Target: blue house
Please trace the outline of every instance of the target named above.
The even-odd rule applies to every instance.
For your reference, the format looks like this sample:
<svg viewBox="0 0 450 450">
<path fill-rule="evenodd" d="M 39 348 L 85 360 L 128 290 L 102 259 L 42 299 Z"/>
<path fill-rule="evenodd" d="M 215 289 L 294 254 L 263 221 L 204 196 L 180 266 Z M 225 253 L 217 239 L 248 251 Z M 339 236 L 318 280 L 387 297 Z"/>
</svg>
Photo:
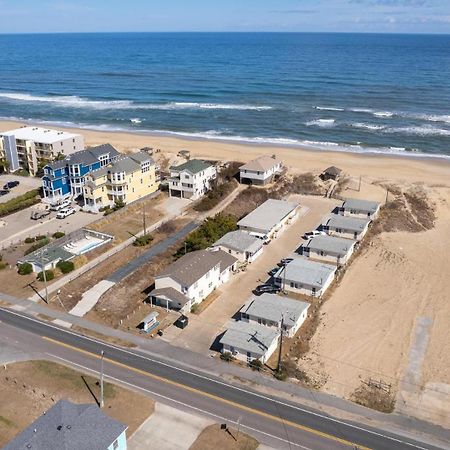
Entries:
<svg viewBox="0 0 450 450">
<path fill-rule="evenodd" d="M 52 202 L 65 198 L 71 197 L 75 198 L 82 194 L 86 175 L 93 170 L 95 170 L 107 165 L 118 157 L 119 153 L 114 147 L 109 144 L 105 144 L 74 153 L 68 156 L 63 160 L 52 162 L 44 167 L 44 175 L 42 179 L 44 196 Z"/>
<path fill-rule="evenodd" d="M 127 450 L 126 434 L 127 426 L 109 417 L 95 404 L 75 404 L 66 400 L 60 400 L 5 446 L 2 450 L 21 450 L 25 449 L 40 450 L 79 450 L 83 449 L 98 450 Z"/>
</svg>

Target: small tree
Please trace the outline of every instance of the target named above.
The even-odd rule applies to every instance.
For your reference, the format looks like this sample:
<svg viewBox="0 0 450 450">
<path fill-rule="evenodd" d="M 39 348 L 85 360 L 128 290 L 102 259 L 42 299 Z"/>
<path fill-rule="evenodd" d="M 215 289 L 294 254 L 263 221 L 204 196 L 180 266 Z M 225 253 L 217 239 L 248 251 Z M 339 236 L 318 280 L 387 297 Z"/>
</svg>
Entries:
<svg viewBox="0 0 450 450">
<path fill-rule="evenodd" d="M 53 271 L 51 270 L 45 270 L 45 279 L 46 281 L 50 281 L 54 279 L 55 276 Z M 37 277 L 38 281 L 44 281 L 44 272 L 42 271 L 38 273 Z"/>
<path fill-rule="evenodd" d="M 222 352 L 220 356 L 221 359 L 227 362 L 230 362 L 234 360 L 234 358 L 231 352 Z"/>
<path fill-rule="evenodd" d="M 75 267 L 73 262 L 71 261 L 59 261 L 57 264 L 57 268 L 64 274 L 66 274 L 74 270 Z"/>
<path fill-rule="evenodd" d="M 147 234 L 136 238 L 134 242 L 133 241 L 133 246 L 142 247 L 149 245 L 153 240 L 153 238 L 151 235 Z"/>
<path fill-rule="evenodd" d="M 54 239 L 58 239 L 64 237 L 65 235 L 65 233 L 60 231 L 55 232 L 52 236 Z"/>
<path fill-rule="evenodd" d="M 27 263 L 23 263 L 18 266 L 18 273 L 21 275 L 28 275 L 32 273 L 33 272 L 33 268 L 31 264 Z"/>
<path fill-rule="evenodd" d="M 259 371 L 261 371 L 263 367 L 263 366 L 262 362 L 258 359 L 253 359 L 249 364 L 252 370 Z"/>
</svg>

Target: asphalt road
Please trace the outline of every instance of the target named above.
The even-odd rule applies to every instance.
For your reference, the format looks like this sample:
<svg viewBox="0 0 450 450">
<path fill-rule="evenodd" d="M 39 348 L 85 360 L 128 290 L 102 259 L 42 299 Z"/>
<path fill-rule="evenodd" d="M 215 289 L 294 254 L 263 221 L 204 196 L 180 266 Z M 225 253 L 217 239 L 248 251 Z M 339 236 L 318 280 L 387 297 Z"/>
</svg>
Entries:
<svg viewBox="0 0 450 450">
<path fill-rule="evenodd" d="M 86 337 L 27 316 L 21 313 L 14 312 L 0 308 L 0 321 L 19 339 L 27 340 L 21 346 L 34 347 L 56 359 L 84 369 L 98 371 L 100 352 L 104 350 L 106 375 L 114 380 L 142 391 L 158 400 L 163 400 L 177 407 L 213 417 L 219 422 L 233 423 L 240 419 L 243 428 L 263 442 L 276 448 L 333 449 L 350 448 L 397 449 L 438 449 L 403 437 L 331 417 L 319 411 L 304 407 L 285 400 L 263 395 L 247 388 L 230 384 L 220 379 L 162 361 L 134 350 L 124 349 Z M 2 329 L 2 336 L 9 334 Z M 43 338 L 36 340 L 36 335 Z"/>
<path fill-rule="evenodd" d="M 107 277 L 106 280 L 116 283 L 120 282 L 126 277 L 135 271 L 144 264 L 146 263 L 159 254 L 165 251 L 179 240 L 183 239 L 185 237 L 198 226 L 198 223 L 191 221 L 180 230 L 152 247 L 133 260 L 118 269 Z"/>
</svg>

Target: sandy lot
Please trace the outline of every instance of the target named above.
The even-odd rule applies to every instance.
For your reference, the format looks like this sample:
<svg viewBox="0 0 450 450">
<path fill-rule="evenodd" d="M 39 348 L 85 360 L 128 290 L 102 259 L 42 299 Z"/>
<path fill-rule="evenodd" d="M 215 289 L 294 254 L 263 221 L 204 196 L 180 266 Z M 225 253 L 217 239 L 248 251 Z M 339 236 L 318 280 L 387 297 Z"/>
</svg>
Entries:
<svg viewBox="0 0 450 450">
<path fill-rule="evenodd" d="M 0 395 L 0 446 L 4 445 L 23 429 L 62 398 L 78 403 L 96 403 L 89 389 L 98 396 L 100 391 L 95 379 L 58 364 L 46 361 L 30 361 L 11 364 L 1 370 Z M 127 434 L 129 437 L 154 410 L 154 402 L 150 399 L 112 384 L 105 382 L 105 413 L 117 420 L 129 426 Z M 128 408 L 131 403 L 134 408 Z"/>
<path fill-rule="evenodd" d="M 240 449 L 244 450 L 252 450 L 257 448 L 259 444 L 257 440 L 242 432 L 232 428 L 225 430 L 221 430 L 220 425 L 212 425 L 204 429 L 192 446 L 189 448 L 192 450 L 214 450 L 219 448 L 222 450 L 236 450 Z"/>
</svg>

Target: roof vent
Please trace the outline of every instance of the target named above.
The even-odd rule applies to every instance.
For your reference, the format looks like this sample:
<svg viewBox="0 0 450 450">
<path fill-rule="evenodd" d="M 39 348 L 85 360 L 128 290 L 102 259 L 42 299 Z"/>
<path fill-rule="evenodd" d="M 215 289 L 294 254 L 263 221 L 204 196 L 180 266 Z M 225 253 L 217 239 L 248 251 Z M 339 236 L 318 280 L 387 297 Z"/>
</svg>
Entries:
<svg viewBox="0 0 450 450">
<path fill-rule="evenodd" d="M 62 429 L 62 425 L 58 425 L 60 426 L 57 426 L 57 430 L 60 431 Z"/>
</svg>

